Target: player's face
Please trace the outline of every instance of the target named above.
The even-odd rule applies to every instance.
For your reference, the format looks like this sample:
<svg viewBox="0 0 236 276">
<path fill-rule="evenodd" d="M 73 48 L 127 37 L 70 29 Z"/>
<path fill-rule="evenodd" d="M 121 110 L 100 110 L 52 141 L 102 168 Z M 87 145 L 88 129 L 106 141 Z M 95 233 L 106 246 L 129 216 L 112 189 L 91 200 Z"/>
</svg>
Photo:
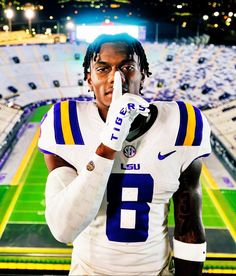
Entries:
<svg viewBox="0 0 236 276">
<path fill-rule="evenodd" d="M 123 43 L 107 43 L 103 44 L 97 57 L 96 61 L 91 60 L 90 68 L 90 72 L 87 79 L 91 90 L 95 93 L 97 105 L 102 116 L 104 120 L 105 118 L 112 99 L 113 86 L 114 82 L 114 74 L 118 69 L 120 73 L 122 78 L 122 85 L 123 93 L 139 94 L 142 84 L 144 80 L 144 74 L 140 72 L 140 67 L 137 55 L 136 55 L 131 59 L 128 54 L 127 44 Z"/>
</svg>

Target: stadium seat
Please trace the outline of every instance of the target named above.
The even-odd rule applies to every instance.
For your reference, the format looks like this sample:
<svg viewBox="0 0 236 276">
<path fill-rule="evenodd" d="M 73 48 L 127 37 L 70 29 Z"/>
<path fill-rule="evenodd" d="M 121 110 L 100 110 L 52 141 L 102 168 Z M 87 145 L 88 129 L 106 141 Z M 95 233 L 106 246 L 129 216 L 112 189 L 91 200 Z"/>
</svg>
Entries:
<svg viewBox="0 0 236 276">
<path fill-rule="evenodd" d="M 225 100 L 231 97 L 231 94 L 227 92 L 224 92 L 223 94 L 219 96 L 219 99 L 220 101 Z"/>
<path fill-rule="evenodd" d="M 78 86 L 83 86 L 84 81 L 81 79 L 79 79 L 78 82 Z"/>
<path fill-rule="evenodd" d="M 186 90 L 190 87 L 188 83 L 183 83 L 180 87 L 181 89 L 185 91 Z"/>
<path fill-rule="evenodd" d="M 57 80 L 53 80 L 53 83 L 54 87 L 60 87 L 60 82 Z"/>
<path fill-rule="evenodd" d="M 205 95 L 212 91 L 212 88 L 205 86 L 202 91 L 201 93 L 204 95 Z"/>
<path fill-rule="evenodd" d="M 167 55 L 166 61 L 169 61 L 167 62 L 172 61 L 173 61 L 173 55 Z"/>
<path fill-rule="evenodd" d="M 204 57 L 200 57 L 198 60 L 199 65 L 200 64 L 203 64 L 205 62 L 206 58 Z"/>
<path fill-rule="evenodd" d="M 15 63 L 17 64 L 20 63 L 20 59 L 16 56 L 13 56 L 12 59 L 14 62 Z"/>
<path fill-rule="evenodd" d="M 50 61 L 49 55 L 46 54 L 44 55 L 43 56 L 44 61 L 48 62 L 49 61 Z"/>
<path fill-rule="evenodd" d="M 14 86 L 8 86 L 7 88 L 10 92 L 15 93 L 19 92 L 18 91 Z"/>
<path fill-rule="evenodd" d="M 75 53 L 74 56 L 75 61 L 76 60 L 80 60 L 80 54 L 79 53 Z"/>
<path fill-rule="evenodd" d="M 37 87 L 34 82 L 29 82 L 28 84 L 31 89 L 33 90 L 37 89 Z"/>
</svg>

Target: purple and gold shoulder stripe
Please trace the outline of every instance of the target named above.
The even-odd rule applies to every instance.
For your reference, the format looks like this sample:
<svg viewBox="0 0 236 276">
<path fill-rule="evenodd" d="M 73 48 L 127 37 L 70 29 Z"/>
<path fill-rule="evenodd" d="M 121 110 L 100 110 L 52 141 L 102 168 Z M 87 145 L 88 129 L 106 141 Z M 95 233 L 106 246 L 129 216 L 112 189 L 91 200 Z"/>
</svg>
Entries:
<svg viewBox="0 0 236 276">
<path fill-rule="evenodd" d="M 59 144 L 64 145 L 62 144 L 71 145 L 83 145 L 84 143 L 79 124 L 76 106 L 76 101 L 63 101 L 54 105 L 54 131 L 56 143 Z"/>
<path fill-rule="evenodd" d="M 203 133 L 203 121 L 202 116 L 200 110 L 189 103 L 186 103 L 181 101 L 177 101 L 178 106 L 179 110 L 180 118 L 179 128 L 175 144 L 177 146 L 197 146 L 201 145 Z"/>
</svg>

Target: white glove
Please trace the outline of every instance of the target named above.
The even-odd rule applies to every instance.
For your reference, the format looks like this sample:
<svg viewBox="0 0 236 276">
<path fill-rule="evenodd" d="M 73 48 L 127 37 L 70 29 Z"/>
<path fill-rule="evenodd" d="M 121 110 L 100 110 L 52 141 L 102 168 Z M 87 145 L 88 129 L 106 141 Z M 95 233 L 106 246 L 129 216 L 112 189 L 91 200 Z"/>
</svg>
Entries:
<svg viewBox="0 0 236 276">
<path fill-rule="evenodd" d="M 139 113 L 144 116 L 148 116 L 149 111 L 148 107 L 149 103 L 140 96 L 128 93 L 122 95 L 122 82 L 121 77 L 119 71 L 115 72 L 114 81 L 112 100 L 107 116 L 106 125 L 103 131 L 102 136 L 102 143 L 107 146 L 119 152 L 122 148 L 122 145 L 128 134 L 132 123 Z"/>
</svg>

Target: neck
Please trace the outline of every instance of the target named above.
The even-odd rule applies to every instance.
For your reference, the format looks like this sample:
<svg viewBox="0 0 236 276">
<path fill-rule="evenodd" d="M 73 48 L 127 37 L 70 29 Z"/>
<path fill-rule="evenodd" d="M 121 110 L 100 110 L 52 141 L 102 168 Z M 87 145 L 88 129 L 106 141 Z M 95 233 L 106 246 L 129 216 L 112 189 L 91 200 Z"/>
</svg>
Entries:
<svg viewBox="0 0 236 276">
<path fill-rule="evenodd" d="M 106 109 L 102 109 L 98 108 L 98 111 L 101 118 L 105 123 L 106 121 L 107 116 L 108 112 L 108 108 L 106 111 Z"/>
<path fill-rule="evenodd" d="M 139 137 L 145 133 L 151 127 L 155 121 L 158 115 L 158 111 L 156 107 L 154 105 L 150 105 L 149 108 L 150 108 L 150 112 L 148 116 L 149 117 L 146 117 L 142 115 L 138 115 L 135 119 L 131 126 L 131 128 L 126 140 L 129 142 Z"/>
<path fill-rule="evenodd" d="M 131 128 L 127 137 L 128 142 L 129 141 L 133 139 L 140 134 L 140 133 L 144 126 L 149 120 L 151 116 L 150 113 L 148 117 L 147 117 L 140 115 L 137 116 L 131 125 Z"/>
</svg>

